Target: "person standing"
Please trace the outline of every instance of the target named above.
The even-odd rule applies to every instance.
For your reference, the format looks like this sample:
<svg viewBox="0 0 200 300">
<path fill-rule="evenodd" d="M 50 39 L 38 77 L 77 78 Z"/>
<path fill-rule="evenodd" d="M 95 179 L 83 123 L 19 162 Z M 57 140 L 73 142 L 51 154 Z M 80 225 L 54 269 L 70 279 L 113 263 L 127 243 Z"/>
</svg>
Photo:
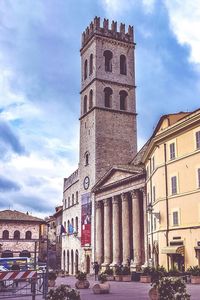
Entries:
<svg viewBox="0 0 200 300">
<path fill-rule="evenodd" d="M 98 275 L 100 267 L 98 263 L 99 262 L 94 262 L 94 268 L 93 266 L 95 273 L 95 280 L 98 280 Z"/>
</svg>

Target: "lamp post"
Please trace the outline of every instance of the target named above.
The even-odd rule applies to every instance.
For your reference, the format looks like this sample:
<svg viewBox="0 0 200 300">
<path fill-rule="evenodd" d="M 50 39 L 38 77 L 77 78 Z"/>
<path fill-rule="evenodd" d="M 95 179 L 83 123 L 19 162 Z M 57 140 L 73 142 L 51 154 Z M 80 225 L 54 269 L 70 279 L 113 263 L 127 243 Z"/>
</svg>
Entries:
<svg viewBox="0 0 200 300">
<path fill-rule="evenodd" d="M 160 212 L 154 212 L 154 209 L 151 201 L 147 206 L 147 213 L 149 213 L 151 222 L 151 252 L 152 260 L 152 264 L 154 267 L 153 252 L 153 215 L 157 220 L 158 218 L 159 224 L 160 222 Z"/>
</svg>

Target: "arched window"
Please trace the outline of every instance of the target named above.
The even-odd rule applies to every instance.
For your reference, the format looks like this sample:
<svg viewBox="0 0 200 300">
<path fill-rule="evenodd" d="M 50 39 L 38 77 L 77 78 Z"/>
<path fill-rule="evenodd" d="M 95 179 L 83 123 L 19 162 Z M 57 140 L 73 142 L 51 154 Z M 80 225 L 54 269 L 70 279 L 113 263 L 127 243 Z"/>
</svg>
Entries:
<svg viewBox="0 0 200 300">
<path fill-rule="evenodd" d="M 76 191 L 76 203 L 78 203 L 78 191 Z"/>
<path fill-rule="evenodd" d="M 107 50 L 103 52 L 105 53 L 103 54 L 105 58 L 105 71 L 108 72 L 112 72 L 112 59 L 113 55 L 111 51 Z"/>
<path fill-rule="evenodd" d="M 68 207 L 70 207 L 70 197 L 68 197 Z"/>
<path fill-rule="evenodd" d="M 86 58 L 84 65 L 84 79 L 88 78 L 87 77 L 87 66 L 88 68 L 87 64 L 87 60 Z"/>
<path fill-rule="evenodd" d="M 69 230 L 67 230 L 69 235 L 70 231 L 70 221 L 68 219 L 67 225 L 68 223 L 67 229 Z"/>
<path fill-rule="evenodd" d="M 85 165 L 86 167 L 89 163 L 89 152 L 86 152 L 85 155 Z"/>
<path fill-rule="evenodd" d="M 127 73 L 126 57 L 125 55 L 121 55 L 120 58 L 120 74 L 126 75 Z"/>
<path fill-rule="evenodd" d="M 31 256 L 30 252 L 27 250 L 22 250 L 19 255 L 19 257 L 26 257 L 30 258 Z"/>
<path fill-rule="evenodd" d="M 2 252 L 1 256 L 2 258 L 13 257 L 13 252 L 10 250 L 6 250 Z"/>
<path fill-rule="evenodd" d="M 27 231 L 25 235 L 25 239 L 30 240 L 32 238 L 32 234 L 31 231 Z"/>
<path fill-rule="evenodd" d="M 89 111 L 93 106 L 93 90 L 90 90 L 89 97 Z"/>
<path fill-rule="evenodd" d="M 65 199 L 65 210 L 67 206 L 67 199 Z"/>
<path fill-rule="evenodd" d="M 4 230 L 2 236 L 2 238 L 6 240 L 9 239 L 9 231 L 8 230 Z"/>
<path fill-rule="evenodd" d="M 127 108 L 127 97 L 128 95 L 126 91 L 120 91 L 119 96 L 120 94 L 120 110 L 126 110 Z"/>
<path fill-rule="evenodd" d="M 20 238 L 20 231 L 16 230 L 14 233 L 14 239 L 15 239 L 19 240 Z"/>
<path fill-rule="evenodd" d="M 111 106 L 112 94 L 113 92 L 111 88 L 107 87 L 104 89 L 104 99 L 105 107 L 106 107 L 110 108 Z"/>
<path fill-rule="evenodd" d="M 87 96 L 85 94 L 84 99 L 84 110 L 83 108 L 84 114 L 87 112 Z"/>
<path fill-rule="evenodd" d="M 75 222 L 75 229 L 77 233 L 78 231 L 78 217 L 76 217 Z"/>
<path fill-rule="evenodd" d="M 72 205 L 74 205 L 74 194 L 72 194 Z"/>
<path fill-rule="evenodd" d="M 90 55 L 90 61 L 89 72 L 90 76 L 93 72 L 93 54 Z"/>
</svg>

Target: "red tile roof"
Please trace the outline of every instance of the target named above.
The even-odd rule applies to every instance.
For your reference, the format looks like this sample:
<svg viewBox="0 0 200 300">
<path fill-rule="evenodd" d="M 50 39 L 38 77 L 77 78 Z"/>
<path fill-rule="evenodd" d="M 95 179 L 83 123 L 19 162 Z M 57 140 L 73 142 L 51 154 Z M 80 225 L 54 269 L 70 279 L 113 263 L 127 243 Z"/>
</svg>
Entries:
<svg viewBox="0 0 200 300">
<path fill-rule="evenodd" d="M 45 222 L 44 220 L 33 216 L 26 213 L 24 213 L 14 210 L 2 210 L 4 211 L 0 211 L 0 221 L 19 221 L 36 222 L 41 222 L 39 223 Z"/>
</svg>

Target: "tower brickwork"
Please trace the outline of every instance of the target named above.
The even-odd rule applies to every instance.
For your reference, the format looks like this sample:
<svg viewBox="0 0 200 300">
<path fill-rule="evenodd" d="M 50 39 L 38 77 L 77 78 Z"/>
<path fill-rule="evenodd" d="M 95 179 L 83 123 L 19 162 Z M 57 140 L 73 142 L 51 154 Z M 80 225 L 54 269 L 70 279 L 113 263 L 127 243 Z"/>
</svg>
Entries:
<svg viewBox="0 0 200 300">
<path fill-rule="evenodd" d="M 85 176 L 90 176 L 91 186 L 95 184 L 112 165 L 127 163 L 137 152 L 135 89 L 135 78 L 134 55 L 135 44 L 133 34 L 133 27 L 129 26 L 126 33 L 124 24 L 120 24 L 120 30 L 117 32 L 117 22 L 113 22 L 109 28 L 109 21 L 104 19 L 102 28 L 100 22 L 100 18 L 95 17 L 94 21 L 90 25 L 82 35 L 81 62 L 81 105 L 80 128 L 80 176 L 80 180 L 84 180 Z M 85 158 L 88 153 L 89 160 L 87 165 Z"/>
</svg>

